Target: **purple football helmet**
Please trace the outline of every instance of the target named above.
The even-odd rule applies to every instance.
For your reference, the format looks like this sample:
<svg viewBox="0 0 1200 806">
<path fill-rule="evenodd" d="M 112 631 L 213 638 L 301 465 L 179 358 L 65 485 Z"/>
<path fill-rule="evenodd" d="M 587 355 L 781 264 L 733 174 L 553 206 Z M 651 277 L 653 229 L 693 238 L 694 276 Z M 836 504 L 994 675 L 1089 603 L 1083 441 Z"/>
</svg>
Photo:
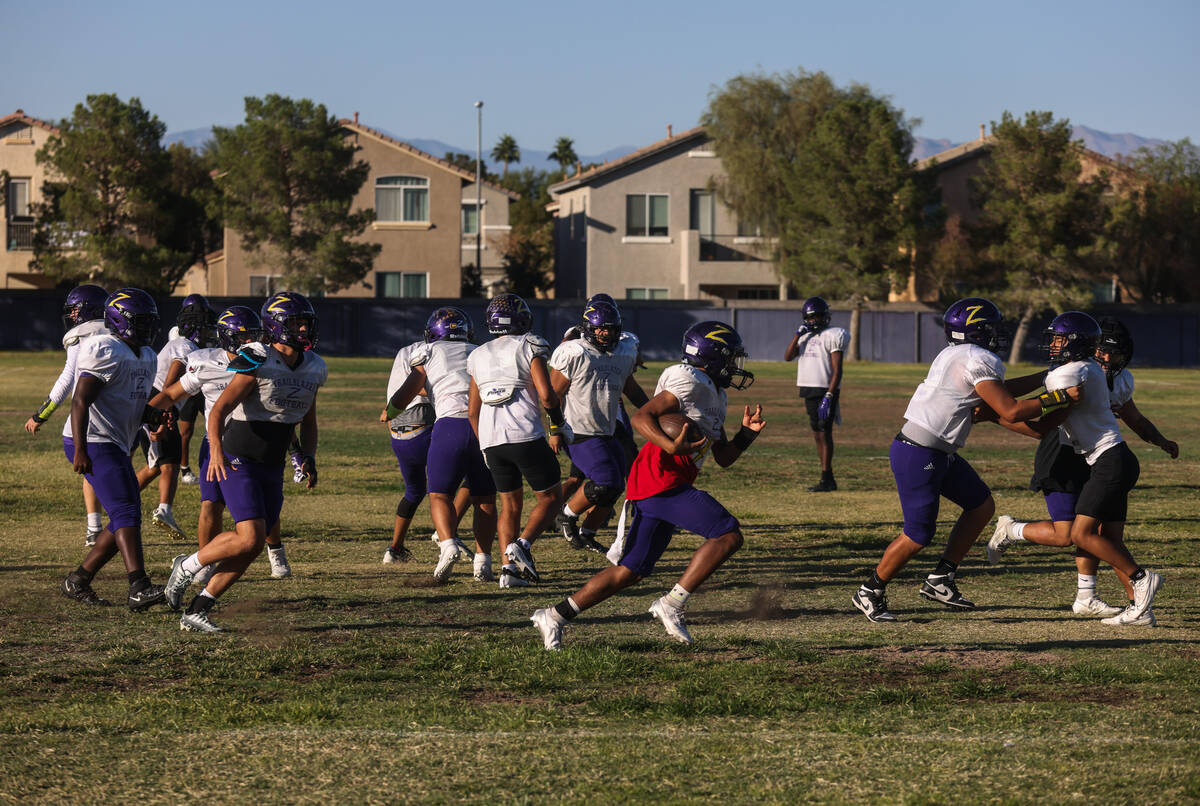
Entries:
<svg viewBox="0 0 1200 806">
<path fill-rule="evenodd" d="M 1134 351 L 1134 342 L 1131 334 L 1124 324 L 1115 318 L 1107 317 L 1100 320 L 1101 334 L 1096 353 L 1097 360 L 1106 371 L 1110 379 L 1122 371 L 1132 359 Z"/>
<path fill-rule="evenodd" d="M 121 288 L 108 297 L 105 304 L 104 316 L 105 324 L 114 334 L 138 347 L 150 345 L 159 332 L 160 322 L 157 306 L 153 298 L 145 291 L 135 288 Z"/>
<path fill-rule="evenodd" d="M 593 295 L 587 300 L 587 306 L 597 302 L 607 303 L 615 308 L 619 311 L 619 306 L 612 296 L 606 293 L 598 293 Z"/>
<path fill-rule="evenodd" d="M 435 310 L 428 319 L 424 334 L 424 338 L 427 343 L 431 343 L 439 341 L 461 341 L 470 342 L 474 341 L 474 334 L 473 323 L 467 314 L 459 308 L 448 306 Z"/>
<path fill-rule="evenodd" d="M 288 345 L 304 350 L 314 349 L 317 342 L 317 317 L 312 305 L 306 297 L 298 293 L 289 291 L 275 294 L 264 303 L 261 309 L 261 318 L 265 339 L 273 343 Z"/>
<path fill-rule="evenodd" d="M 532 328 L 532 312 L 525 300 L 514 293 L 503 293 L 492 299 L 486 309 L 486 325 L 489 333 L 493 335 L 519 335 L 529 333 Z"/>
<path fill-rule="evenodd" d="M 705 321 L 693 325 L 684 333 L 682 362 L 705 371 L 720 388 L 731 387 L 740 390 L 750 387 L 754 380 L 754 374 L 744 369 L 746 354 L 740 335 L 729 325 L 716 321 Z"/>
<path fill-rule="evenodd" d="M 944 328 L 948 341 L 953 344 L 974 344 L 997 354 L 1009 345 L 1009 337 L 1003 325 L 1005 319 L 997 306 L 987 299 L 976 297 L 971 297 L 956 301 L 947 308 L 943 317 Z"/>
<path fill-rule="evenodd" d="M 213 342 L 212 328 L 216 321 L 216 315 L 203 295 L 193 293 L 184 298 L 176 323 L 180 335 L 190 340 L 201 347 L 208 346 Z"/>
<path fill-rule="evenodd" d="M 1079 311 L 1068 311 L 1057 316 L 1043 333 L 1042 347 L 1052 365 L 1093 358 L 1101 337 L 1101 328 L 1094 318 L 1087 314 Z"/>
<path fill-rule="evenodd" d="M 818 296 L 814 296 L 805 300 L 802 306 L 802 318 L 807 331 L 815 333 L 820 331 L 830 324 L 830 311 L 828 303 L 822 298 Z"/>
<path fill-rule="evenodd" d="M 586 304 L 580 325 L 583 338 L 602 352 L 611 352 L 621 340 L 622 322 L 620 313 L 614 304 L 602 301 L 597 301 Z"/>
<path fill-rule="evenodd" d="M 109 293 L 99 286 L 92 284 L 85 284 L 76 287 L 69 292 L 62 308 L 62 319 L 64 330 L 69 330 L 85 322 L 103 318 L 105 313 L 105 306 Z"/>
<path fill-rule="evenodd" d="M 250 308 L 245 306 L 232 306 L 222 312 L 215 325 L 216 339 L 218 346 L 230 353 L 235 353 L 247 343 L 263 339 L 262 322 L 260 316 Z"/>
</svg>

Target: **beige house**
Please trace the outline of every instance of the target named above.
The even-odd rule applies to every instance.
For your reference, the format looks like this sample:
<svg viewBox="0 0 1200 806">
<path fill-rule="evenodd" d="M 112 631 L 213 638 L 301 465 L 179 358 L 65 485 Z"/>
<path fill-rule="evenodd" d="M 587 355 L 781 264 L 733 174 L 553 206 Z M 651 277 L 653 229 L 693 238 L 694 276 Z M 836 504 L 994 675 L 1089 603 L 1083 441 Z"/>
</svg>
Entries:
<svg viewBox="0 0 1200 806">
<path fill-rule="evenodd" d="M 674 135 L 668 126 L 668 137 L 622 158 L 577 174 L 549 188 L 555 215 L 556 291 L 557 298 L 583 298 L 601 291 L 625 299 L 787 299 L 787 287 L 767 257 L 769 250 L 754 229 L 739 222 L 708 188 L 711 179 L 722 174 L 722 166 L 702 126 Z"/>
<path fill-rule="evenodd" d="M 54 284 L 42 275 L 31 270 L 33 222 L 31 205 L 41 199 L 42 186 L 49 177 L 44 167 L 37 164 L 36 154 L 45 144 L 49 137 L 58 133 L 58 129 L 47 122 L 26 115 L 22 109 L 0 118 L 0 177 L 7 176 L 7 180 L 0 189 L 3 193 L 4 249 L 0 254 L 0 286 L 4 289 L 23 289 L 52 288 Z"/>
<path fill-rule="evenodd" d="M 353 204 L 356 209 L 373 208 L 377 218 L 361 237 L 382 246 L 371 273 L 360 283 L 337 292 L 332 297 L 430 297 L 451 298 L 460 296 L 463 268 L 475 265 L 479 228 L 482 223 L 482 237 L 479 246 L 485 295 L 496 292 L 504 279 L 499 246 L 509 230 L 509 204 L 519 196 L 491 182 L 482 182 L 480 208 L 476 208 L 475 174 L 359 123 L 356 117 L 339 121 L 348 140 L 359 146 L 358 158 L 370 165 L 370 172 Z M 226 228 L 223 249 L 206 257 L 205 265 L 192 270 L 175 293 L 201 292 L 214 296 L 265 296 L 278 289 L 280 271 L 267 257 L 246 253 L 237 232 Z"/>
</svg>

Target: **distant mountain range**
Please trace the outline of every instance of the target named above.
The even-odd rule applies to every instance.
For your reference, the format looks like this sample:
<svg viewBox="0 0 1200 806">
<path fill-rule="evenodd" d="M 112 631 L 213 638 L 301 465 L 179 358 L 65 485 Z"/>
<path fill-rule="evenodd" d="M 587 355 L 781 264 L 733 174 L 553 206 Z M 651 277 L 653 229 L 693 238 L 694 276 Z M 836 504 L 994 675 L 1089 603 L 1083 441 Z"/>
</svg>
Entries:
<svg viewBox="0 0 1200 806">
<path fill-rule="evenodd" d="M 1139 147 L 1152 147 L 1167 142 L 1160 139 L 1148 138 L 1129 133 L 1111 134 L 1076 124 L 1073 128 L 1073 138 L 1083 141 L 1087 148 L 1109 157 L 1134 154 Z M 440 158 L 451 152 L 473 155 L 474 149 L 448 144 L 438 140 L 405 137 L 381 130 L 386 134 Z M 915 137 L 913 159 L 923 159 L 958 145 L 961 141 Z M 211 137 L 211 129 L 192 129 L 178 132 L 169 132 L 163 140 L 168 144 L 178 142 L 195 149 L 201 148 Z M 549 151 L 521 148 L 522 160 L 512 168 L 534 167 L 540 169 L 558 168 L 558 164 L 548 159 Z M 629 154 L 641 146 L 626 145 L 613 148 L 598 154 L 580 154 L 579 159 L 584 164 L 607 162 Z M 489 168 L 494 171 L 502 168 L 489 158 L 490 146 L 486 146 L 483 157 Z"/>
</svg>

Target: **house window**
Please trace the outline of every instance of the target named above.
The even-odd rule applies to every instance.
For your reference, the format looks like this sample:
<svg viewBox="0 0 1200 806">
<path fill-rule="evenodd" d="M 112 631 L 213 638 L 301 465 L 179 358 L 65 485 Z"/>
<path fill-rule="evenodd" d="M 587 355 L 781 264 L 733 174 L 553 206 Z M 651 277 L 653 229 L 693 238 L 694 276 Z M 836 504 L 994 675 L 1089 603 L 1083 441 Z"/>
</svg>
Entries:
<svg viewBox="0 0 1200 806">
<path fill-rule="evenodd" d="M 429 180 L 423 177 L 409 176 L 389 176 L 378 178 L 376 182 L 375 195 L 376 220 L 383 222 L 429 222 Z"/>
<path fill-rule="evenodd" d="M 478 209 L 473 202 L 462 202 L 462 233 L 465 235 L 476 235 L 479 231 L 479 218 Z"/>
<path fill-rule="evenodd" d="M 626 198 L 627 226 L 625 235 L 633 237 L 645 236 L 656 237 L 665 237 L 669 235 L 668 220 L 668 194 L 628 194 Z"/>
<path fill-rule="evenodd" d="M 737 237 L 757 238 L 761 236 L 761 226 L 753 222 L 743 221 L 739 220 L 737 227 Z"/>
<path fill-rule="evenodd" d="M 31 182 L 27 179 L 18 179 L 14 178 L 9 180 L 6 201 L 8 219 L 30 217 L 29 186 Z"/>
<path fill-rule="evenodd" d="M 376 292 L 378 297 L 403 298 L 424 298 L 428 296 L 428 274 L 424 272 L 376 272 Z"/>
<path fill-rule="evenodd" d="M 779 293 L 777 287 L 750 287 L 737 289 L 736 298 L 741 300 L 762 299 L 778 299 Z"/>
<path fill-rule="evenodd" d="M 668 289 L 664 288 L 626 287 L 626 299 L 635 300 L 657 300 L 668 299 Z"/>
<path fill-rule="evenodd" d="M 250 296 L 255 297 L 268 297 L 279 291 L 280 275 L 271 275 L 251 274 L 249 278 L 250 284 Z"/>
</svg>

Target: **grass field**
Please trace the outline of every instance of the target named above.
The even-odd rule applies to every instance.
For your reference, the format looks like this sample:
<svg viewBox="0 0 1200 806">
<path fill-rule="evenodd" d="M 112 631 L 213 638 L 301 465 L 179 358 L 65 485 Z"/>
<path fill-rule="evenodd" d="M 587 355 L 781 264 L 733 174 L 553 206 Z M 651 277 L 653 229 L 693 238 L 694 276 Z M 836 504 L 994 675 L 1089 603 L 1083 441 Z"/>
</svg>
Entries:
<svg viewBox="0 0 1200 806">
<path fill-rule="evenodd" d="M 699 538 L 679 534 L 653 578 L 583 615 L 567 628 L 562 653 L 546 653 L 527 617 L 573 591 L 605 562 L 549 536 L 534 548 L 543 583 L 509 592 L 473 581 L 461 564 L 445 586 L 434 583 L 427 505 L 422 505 L 411 541 L 416 563 L 381 565 L 401 484 L 383 427 L 376 422 L 391 361 L 335 358 L 320 403 L 322 484 L 309 493 L 289 483 L 282 522 L 295 577 L 271 581 L 264 558 L 229 592 L 213 619 L 234 631 L 213 637 L 179 632 L 177 615 L 82 607 L 58 594 L 59 580 L 83 558 L 83 505 L 58 437 L 63 411 L 34 438 L 20 429 L 61 368 L 61 353 L 0 355 L 0 802 L 276 803 L 531 802 L 1130 803 L 1200 803 L 1200 573 L 1195 542 L 1200 516 L 1200 426 L 1195 415 L 1200 379 L 1195 370 L 1138 370 L 1137 405 L 1183 448 L 1177 462 L 1126 432 L 1143 466 L 1125 537 L 1140 561 L 1163 574 L 1156 629 L 1112 628 L 1070 614 L 1075 573 L 1068 552 L 1017 545 L 993 568 L 978 545 L 959 571 L 964 592 L 980 604 L 974 612 L 952 612 L 918 597 L 918 583 L 940 554 L 945 530 L 888 590 L 899 624 L 871 624 L 850 606 L 850 596 L 899 529 L 899 509 L 887 462 L 887 447 L 923 366 L 849 364 L 836 462 L 838 493 L 803 493 L 816 478 L 814 450 L 793 398 L 790 366 L 755 364 L 760 380 L 730 403 L 763 402 L 769 426 L 742 461 L 724 471 L 709 463 L 699 481 L 743 521 L 746 546 L 693 597 L 688 611 L 695 647 L 674 644 L 645 610 L 680 573 Z M 991 426 L 977 426 L 964 453 L 993 489 L 1001 513 L 1042 518 L 1041 496 L 1026 491 L 1035 443 Z M 150 531 L 145 539 L 148 568 L 159 583 L 183 546 Z M 98 593 L 118 601 L 125 593 L 124 571 L 116 560 L 94 582 Z M 179 521 L 194 533 L 197 487 L 180 487 Z M 1122 599 L 1114 574 L 1104 568 L 1099 592 L 1111 602 Z M 641 377 L 651 389 L 660 366 Z"/>
</svg>

